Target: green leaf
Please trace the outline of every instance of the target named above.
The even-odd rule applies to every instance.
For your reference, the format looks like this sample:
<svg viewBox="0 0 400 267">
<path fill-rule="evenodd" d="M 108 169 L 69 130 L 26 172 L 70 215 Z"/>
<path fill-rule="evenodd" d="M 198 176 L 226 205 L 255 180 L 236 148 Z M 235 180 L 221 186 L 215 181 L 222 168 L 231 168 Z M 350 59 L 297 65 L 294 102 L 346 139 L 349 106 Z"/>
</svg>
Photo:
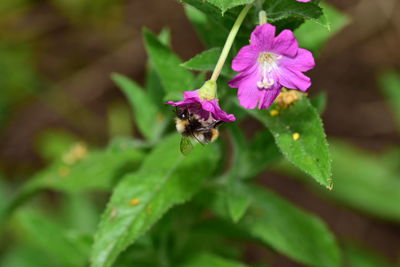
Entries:
<svg viewBox="0 0 400 267">
<path fill-rule="evenodd" d="M 124 249 L 150 228 L 165 212 L 173 206 L 187 201 L 198 191 L 203 181 L 210 176 L 217 162 L 218 154 L 213 145 L 202 147 L 197 146 L 190 155 L 186 156 L 181 155 L 179 149 L 179 136 L 175 134 L 162 141 L 146 159 L 138 173 L 125 176 L 115 189 L 106 210 L 103 215 L 96 235 L 91 258 L 92 266 L 110 266 Z"/>
<path fill-rule="evenodd" d="M 310 99 L 310 102 L 314 108 L 318 111 L 319 114 L 323 114 L 324 110 L 325 111 L 327 103 L 327 96 L 326 92 L 321 92 L 314 96 Z"/>
<path fill-rule="evenodd" d="M 159 138 L 162 132 L 166 125 L 166 123 L 163 117 L 159 112 L 158 108 L 147 93 L 138 85 L 130 79 L 125 76 L 118 74 L 113 74 L 112 78 L 117 85 L 119 86 L 126 96 L 132 107 L 134 111 L 135 120 L 141 132 L 148 140 L 153 141 Z"/>
<path fill-rule="evenodd" d="M 249 110 L 247 111 L 265 125 L 271 132 L 275 139 L 275 141 L 282 153 L 289 161 L 314 178 L 318 182 L 328 188 L 332 187 L 331 162 L 328 145 L 321 120 L 317 112 L 312 106 L 307 98 L 304 96 L 299 100 L 286 109 L 280 109 L 278 115 L 273 116 L 268 112 L 271 110 Z M 299 134 L 299 138 L 295 141 L 294 134 Z"/>
<path fill-rule="evenodd" d="M 244 215 L 248 209 L 252 201 L 251 194 L 247 189 L 247 187 L 241 182 L 236 179 L 232 179 L 228 183 L 226 190 L 224 194 L 226 203 L 230 216 L 235 223 L 239 221 Z"/>
<path fill-rule="evenodd" d="M 72 135 L 72 134 L 62 130 L 48 130 L 41 133 L 37 141 L 36 146 L 38 151 L 43 158 L 48 161 L 52 161 L 61 157 L 62 154 L 66 151 L 75 143 L 79 141 L 77 137 Z"/>
<path fill-rule="evenodd" d="M 346 242 L 343 250 L 345 266 L 350 267 L 388 267 L 394 265 L 389 264 L 386 259 L 376 253 L 372 251 L 367 250 L 352 243 Z"/>
<path fill-rule="evenodd" d="M 190 259 L 184 264 L 180 265 L 182 267 L 204 267 L 208 266 L 217 267 L 245 267 L 247 266 L 243 264 L 235 261 L 226 259 L 220 256 L 206 252 L 205 252 L 197 254 Z"/>
<path fill-rule="evenodd" d="M 400 182 L 398 172 L 398 167 L 399 153 L 392 154 L 394 160 L 398 161 L 395 166 L 389 158 L 389 155 L 385 154 L 377 156 L 356 148 L 348 143 L 330 140 L 330 147 L 332 159 L 333 174 L 335 178 L 335 183 L 333 189 L 326 196 L 334 199 L 345 205 L 375 216 L 400 222 L 400 210 L 397 203 L 400 203 Z M 297 170 L 293 168 L 288 164 L 282 163 L 277 168 L 279 171 L 302 178 L 308 181 L 304 175 Z"/>
<path fill-rule="evenodd" d="M 348 16 L 336 10 L 336 9 L 325 3 L 322 3 L 321 6 L 323 9 L 324 15 L 327 19 L 329 23 L 330 30 L 319 25 L 312 21 L 306 21 L 300 28 L 296 30 L 295 34 L 298 40 L 301 47 L 305 48 L 314 52 L 318 52 L 325 43 L 329 39 L 342 29 L 349 24 L 350 20 Z"/>
<path fill-rule="evenodd" d="M 190 5 L 185 5 L 185 11 L 186 15 L 193 25 L 197 33 L 200 37 L 206 46 L 209 47 L 222 46 L 224 43 L 229 31 L 224 27 L 219 24 L 215 23 L 207 18 L 207 15 L 195 8 Z"/>
<path fill-rule="evenodd" d="M 256 0 L 207 0 L 207 1 L 220 9 L 222 14 L 224 14 L 227 10 L 237 6 L 250 4 L 254 2 Z"/>
<path fill-rule="evenodd" d="M 136 168 L 142 160 L 144 155 L 140 150 L 122 146 L 109 151 L 107 150 L 90 152 L 82 158 L 73 163 L 68 163 L 64 162 L 65 158 L 56 162 L 44 170 L 32 177 L 29 182 L 21 188 L 0 212 L 0 223 L 19 206 L 23 204 L 35 194 L 44 189 L 52 189 L 67 193 L 77 193 L 89 190 L 109 190 L 114 184 L 117 178 L 127 170 L 131 170 Z M 63 156 L 68 155 L 76 149 L 76 145 L 70 151 Z"/>
<path fill-rule="evenodd" d="M 257 187 L 252 187 L 251 190 L 253 201 L 249 210 L 239 224 L 243 230 L 248 232 L 252 235 L 278 251 L 299 262 L 308 266 L 323 267 L 337 267 L 341 266 L 340 255 L 340 251 L 332 234 L 323 222 L 318 218 L 297 208 L 290 203 L 268 190 Z"/>
<path fill-rule="evenodd" d="M 130 106 L 125 103 L 125 101 L 117 100 L 110 103 L 107 108 L 107 114 L 108 128 L 109 136 L 112 137 L 130 136 L 133 131 L 132 119 L 131 115 L 132 111 Z"/>
<path fill-rule="evenodd" d="M 181 67 L 180 68 L 181 61 L 168 47 L 161 43 L 155 35 L 145 28 L 143 31 L 143 35 L 145 42 L 145 46 L 151 62 L 153 65 L 155 70 L 160 78 L 162 84 L 164 88 L 167 93 L 174 93 L 181 92 L 193 89 L 194 87 L 193 83 L 194 79 L 194 75 L 190 72 Z"/>
<path fill-rule="evenodd" d="M 279 26 L 278 29 L 289 28 L 293 29 L 298 27 L 304 20 L 311 20 L 324 26 L 328 28 L 328 25 L 319 19 L 323 14 L 322 9 L 314 2 L 304 3 L 291 0 L 266 0 L 263 5 L 267 13 L 268 22 Z M 287 27 L 282 27 L 284 23 Z M 292 27 L 288 27 L 289 24 Z"/>
<path fill-rule="evenodd" d="M 184 67 L 191 70 L 204 71 L 213 71 L 216 64 L 220 55 L 222 50 L 219 48 L 212 48 L 210 49 L 205 51 L 199 54 L 187 61 L 180 65 Z M 231 78 L 234 74 L 229 65 L 230 64 L 224 64 L 223 68 L 222 69 L 221 74 L 226 76 Z"/>
<path fill-rule="evenodd" d="M 59 260 L 58 265 L 63 266 L 78 266 L 76 267 L 84 266 L 87 260 L 87 256 L 89 251 L 89 245 L 88 240 L 82 239 L 77 233 L 69 232 L 60 225 L 53 221 L 48 217 L 36 212 L 26 210 L 22 210 L 16 216 L 18 222 L 22 227 L 24 237 L 29 239 L 31 243 L 32 243 L 46 253 Z"/>
<path fill-rule="evenodd" d="M 379 78 L 380 86 L 382 91 L 388 102 L 389 103 L 392 110 L 394 112 L 395 118 L 397 122 L 398 129 L 400 129 L 400 74 L 394 71 L 390 71 L 383 73 Z"/>
</svg>

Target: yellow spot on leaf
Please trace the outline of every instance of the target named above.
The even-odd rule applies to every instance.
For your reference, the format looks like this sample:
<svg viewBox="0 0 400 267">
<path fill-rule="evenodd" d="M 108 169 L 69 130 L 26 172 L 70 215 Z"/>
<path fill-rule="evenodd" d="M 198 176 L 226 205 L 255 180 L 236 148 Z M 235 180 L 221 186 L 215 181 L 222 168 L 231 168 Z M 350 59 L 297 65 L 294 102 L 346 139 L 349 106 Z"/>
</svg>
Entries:
<svg viewBox="0 0 400 267">
<path fill-rule="evenodd" d="M 271 110 L 270 113 L 271 116 L 277 116 L 279 113 L 279 111 L 277 110 Z"/>
<path fill-rule="evenodd" d="M 70 172 L 69 168 L 68 168 L 64 166 L 60 167 L 58 170 L 58 174 L 63 177 L 66 177 Z"/>
<path fill-rule="evenodd" d="M 67 153 L 63 155 L 63 160 L 65 164 L 71 165 L 82 159 L 86 157 L 87 153 L 87 146 L 83 143 L 76 143 Z"/>
<path fill-rule="evenodd" d="M 118 212 L 116 208 L 113 208 L 111 212 L 110 219 L 113 219 L 117 216 Z"/>
<path fill-rule="evenodd" d="M 139 204 L 140 204 L 140 199 L 136 198 L 132 199 L 129 203 L 130 205 L 135 206 Z"/>
<path fill-rule="evenodd" d="M 158 122 L 162 122 L 165 118 L 165 115 L 161 113 L 158 113 L 156 117 L 156 119 Z"/>
<path fill-rule="evenodd" d="M 299 139 L 300 138 L 300 134 L 298 133 L 293 133 L 292 136 L 293 140 L 295 140 L 295 141 Z"/>
</svg>

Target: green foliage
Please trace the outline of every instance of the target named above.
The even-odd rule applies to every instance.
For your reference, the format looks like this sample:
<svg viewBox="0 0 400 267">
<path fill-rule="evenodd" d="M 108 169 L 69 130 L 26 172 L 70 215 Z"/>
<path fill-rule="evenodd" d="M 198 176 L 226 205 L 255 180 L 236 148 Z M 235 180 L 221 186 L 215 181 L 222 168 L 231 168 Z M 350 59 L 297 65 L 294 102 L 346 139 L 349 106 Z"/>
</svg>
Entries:
<svg viewBox="0 0 400 267">
<path fill-rule="evenodd" d="M 148 53 L 150 60 L 153 65 L 155 70 L 160 78 L 162 84 L 164 88 L 167 93 L 179 95 L 184 90 L 189 90 L 194 88 L 193 82 L 194 78 L 193 74 L 181 67 L 180 68 L 181 61 L 169 48 L 160 42 L 156 36 L 149 31 L 145 29 L 143 33 L 146 49 Z"/>
<path fill-rule="evenodd" d="M 230 260 L 224 258 L 213 254 L 204 252 L 194 256 L 184 264 L 180 266 L 183 267 L 202 267 L 206 266 L 221 267 L 247 267 L 244 264 Z"/>
<path fill-rule="evenodd" d="M 228 35 L 228 30 L 224 27 L 219 24 L 209 20 L 205 14 L 197 9 L 189 5 L 185 5 L 185 11 L 186 15 L 189 19 L 193 25 L 200 38 L 208 47 L 212 47 L 221 46 L 224 44 L 227 33 Z"/>
<path fill-rule="evenodd" d="M 398 161 L 398 153 L 393 153 L 378 157 L 356 148 L 346 143 L 337 141 L 330 141 L 333 169 L 333 174 L 335 178 L 335 182 L 333 190 L 327 196 L 335 199 L 346 205 L 370 214 L 387 219 L 400 222 L 400 212 L 397 204 L 400 200 L 399 192 L 400 188 L 400 182 L 398 178 L 398 164 L 394 165 L 392 163 L 393 158 Z M 302 178 L 302 174 L 292 168 L 287 164 L 283 164 L 279 166 L 279 170 Z M 391 161 L 389 157 L 393 157 Z"/>
<path fill-rule="evenodd" d="M 75 145 L 72 149 L 61 158 L 46 169 L 38 173 L 27 183 L 21 188 L 0 212 L 0 220 L 5 219 L 10 213 L 23 204 L 31 197 L 43 189 L 51 189 L 67 193 L 77 193 L 89 190 L 109 190 L 114 184 L 119 175 L 125 172 L 124 168 L 130 170 L 137 168 L 143 157 L 143 153 L 139 150 L 128 147 L 120 142 L 120 146 L 116 149 L 100 151 L 96 151 L 86 154 L 84 146 L 80 144 Z"/>
<path fill-rule="evenodd" d="M 209 178 L 218 159 L 218 153 L 212 145 L 206 148 L 197 147 L 190 155 L 183 157 L 177 147 L 180 138 L 176 135 L 172 135 L 164 140 L 157 147 L 146 159 L 138 172 L 127 176 L 117 185 L 102 217 L 93 248 L 91 259 L 92 266 L 110 266 L 124 249 L 150 228 L 165 212 L 173 206 L 187 201 L 198 191 L 204 179 Z"/>
<path fill-rule="evenodd" d="M 53 221 L 48 217 L 46 217 L 36 212 L 26 210 L 22 210 L 17 215 L 17 220 L 21 225 L 24 236 L 29 239 L 33 245 L 42 249 L 47 254 L 56 259 L 57 259 L 57 266 L 83 266 L 87 261 L 87 256 L 90 244 L 87 239 L 77 233 L 65 231 L 62 226 Z"/>
<path fill-rule="evenodd" d="M 204 51 L 183 63 L 171 47 L 171 32 L 165 28 L 157 36 L 144 28 L 143 33 L 144 44 L 149 58 L 143 86 L 120 74 L 113 74 L 111 78 L 122 91 L 131 107 L 118 100 L 108 106 L 109 132 L 111 137 L 125 136 L 111 139 L 108 146 L 91 148 L 70 133 L 52 130 L 41 134 L 35 147 L 47 166 L 34 174 L 13 194 L 13 184 L 0 180 L 0 194 L 4 201 L 0 205 L 1 230 L 6 232 L 1 241 L 12 240 L 4 248 L 0 266 L 114 266 L 118 267 L 133 266 L 150 267 L 171 266 L 194 267 L 200 266 L 245 267 L 240 261 L 247 243 L 256 242 L 301 264 L 322 267 L 385 265 L 385 261 L 357 247 L 345 245 L 341 250 L 334 236 L 321 219 L 303 210 L 267 189 L 253 185 L 255 178 L 283 157 L 326 187 L 332 188 L 331 159 L 334 169 L 335 191 L 320 190 L 332 198 L 355 209 L 398 222 L 400 218 L 398 210 L 400 184 L 398 180 L 399 150 L 394 149 L 378 158 L 334 141 L 330 155 L 322 123 L 318 113 L 322 113 L 326 104 L 326 94 L 320 94 L 309 100 L 305 95 L 296 102 L 284 107 L 278 103 L 267 111 L 245 110 L 236 105 L 236 91 L 226 84 L 235 75 L 229 63 L 242 46 L 248 44 L 250 35 L 257 23 L 259 9 L 266 9 L 268 19 L 278 30 L 295 29 L 301 46 L 318 53 L 325 42 L 348 23 L 348 18 L 333 8 L 316 0 L 309 3 L 300 3 L 294 0 L 182 0 L 187 15 L 206 47 Z M 230 30 L 244 6 L 253 5 L 240 29 L 218 81 L 218 95 L 220 104 L 237 118 L 236 123 L 225 123 L 219 127 L 220 137 L 215 143 L 199 145 L 196 140 L 179 136 L 174 129 L 171 108 L 164 105 L 167 100 L 182 100 L 182 92 L 199 88 L 214 68 Z M 12 106 L 44 86 L 32 66 L 30 48 L 0 44 L 1 71 L 0 84 L 4 94 L 0 99 L 0 117 Z M 114 17 L 110 22 L 119 22 L 121 1 L 78 1 L 52 0 L 62 13 L 77 23 L 110 15 Z M 381 82 L 393 108 L 397 112 L 399 79 L 395 72 L 383 74 Z M 0 4 L 0 12 L 17 9 L 27 0 L 20 0 L 12 4 Z M 131 117 L 140 133 L 131 138 Z M 262 124 L 249 128 L 247 122 L 254 118 Z M 300 172 L 291 165 L 285 167 L 286 172 Z"/>
<path fill-rule="evenodd" d="M 346 263 L 346 266 L 351 267 L 386 267 L 393 266 L 386 261 L 383 257 L 371 251 L 367 250 L 352 243 L 347 242 L 344 246 L 344 250 L 343 256 Z"/>
<path fill-rule="evenodd" d="M 266 0 L 263 5 L 267 13 L 268 22 L 277 25 L 279 30 L 281 30 L 284 28 L 295 29 L 301 25 L 305 20 L 309 20 L 320 24 L 325 27 L 328 27 L 327 21 L 319 19 L 324 15 L 322 9 L 314 1 L 306 3 L 299 2 L 290 0 L 282 0 L 278 1 L 274 0 Z"/>
<path fill-rule="evenodd" d="M 333 8 L 333 7 L 323 2 L 320 6 L 323 8 L 324 15 L 327 19 L 328 23 L 326 28 L 322 27 L 312 21 L 306 21 L 300 28 L 295 31 L 295 34 L 301 46 L 315 53 L 319 51 L 329 38 L 330 38 L 338 32 L 343 28 L 348 25 L 350 21 L 349 17 Z"/>
<path fill-rule="evenodd" d="M 387 71 L 380 76 L 379 80 L 381 89 L 389 104 L 395 116 L 396 122 L 397 120 L 398 129 L 400 129 L 400 74 L 394 71 Z"/>
<path fill-rule="evenodd" d="M 306 265 L 319 267 L 328 266 L 341 266 L 340 251 L 333 236 L 322 221 L 318 218 L 297 208 L 273 193 L 267 190 L 255 187 L 251 187 L 250 191 L 253 198 L 252 204 L 249 211 L 240 222 L 241 228 L 272 247 L 278 251 Z"/>
<path fill-rule="evenodd" d="M 197 55 L 188 61 L 185 62 L 180 65 L 190 70 L 205 71 L 212 71 L 214 68 L 218 60 L 219 56 L 221 53 L 221 49 L 219 48 L 214 48 L 201 52 L 203 53 Z M 225 64 L 221 72 L 221 74 L 227 76 L 227 77 L 231 77 L 235 74 L 234 73 L 230 67 L 226 64 Z"/>
<path fill-rule="evenodd" d="M 166 125 L 165 121 L 164 116 L 161 115 L 157 106 L 143 89 L 138 85 L 134 82 L 128 78 L 122 75 L 118 74 L 113 74 L 112 79 L 113 77 L 114 82 L 119 86 L 126 96 L 130 103 L 133 110 L 134 110 L 135 120 L 141 132 L 149 141 L 154 142 L 160 137 L 162 132 Z"/>
<path fill-rule="evenodd" d="M 241 5 L 250 4 L 252 3 L 256 0 L 206 0 L 210 3 L 214 5 L 220 9 L 223 15 L 228 9 Z"/>
<path fill-rule="evenodd" d="M 277 145 L 285 157 L 292 163 L 314 178 L 319 183 L 330 189 L 332 185 L 331 160 L 328 149 L 326 138 L 321 120 L 317 112 L 311 105 L 307 97 L 303 97 L 291 106 L 285 109 L 280 109 L 278 115 L 274 116 L 265 111 L 259 111 L 251 110 L 248 112 L 265 125 L 271 132 L 275 139 Z M 297 141 L 294 135 L 299 134 Z"/>
</svg>

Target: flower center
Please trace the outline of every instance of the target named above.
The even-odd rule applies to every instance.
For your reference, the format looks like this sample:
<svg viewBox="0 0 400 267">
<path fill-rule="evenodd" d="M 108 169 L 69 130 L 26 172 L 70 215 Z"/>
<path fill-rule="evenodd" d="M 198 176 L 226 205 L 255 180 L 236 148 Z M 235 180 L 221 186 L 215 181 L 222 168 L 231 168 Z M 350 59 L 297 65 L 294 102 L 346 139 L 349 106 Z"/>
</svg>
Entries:
<svg viewBox="0 0 400 267">
<path fill-rule="evenodd" d="M 257 82 L 257 87 L 261 89 L 267 89 L 273 85 L 274 85 L 275 81 L 272 76 L 272 74 L 273 70 L 277 70 L 278 69 L 277 62 L 282 56 L 272 53 L 268 52 L 264 52 L 259 55 L 258 61 L 262 68 L 262 80 Z"/>
</svg>

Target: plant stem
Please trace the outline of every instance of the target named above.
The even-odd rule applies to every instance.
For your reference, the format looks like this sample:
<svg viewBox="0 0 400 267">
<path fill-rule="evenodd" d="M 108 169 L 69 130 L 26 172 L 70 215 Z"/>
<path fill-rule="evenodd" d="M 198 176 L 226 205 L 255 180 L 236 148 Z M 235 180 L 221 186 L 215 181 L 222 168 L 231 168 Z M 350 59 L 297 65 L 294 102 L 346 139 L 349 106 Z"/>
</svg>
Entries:
<svg viewBox="0 0 400 267">
<path fill-rule="evenodd" d="M 239 29 L 251 6 L 251 4 L 247 5 L 246 5 L 240 13 L 235 22 L 229 34 L 225 43 L 222 51 L 213 72 L 210 80 L 216 82 L 219 76 L 223 66 L 225 62 L 231 48 L 234 40 Z"/>
<path fill-rule="evenodd" d="M 262 9 L 259 13 L 259 25 L 262 25 L 267 23 L 267 19 L 266 12 L 263 10 Z"/>
</svg>

